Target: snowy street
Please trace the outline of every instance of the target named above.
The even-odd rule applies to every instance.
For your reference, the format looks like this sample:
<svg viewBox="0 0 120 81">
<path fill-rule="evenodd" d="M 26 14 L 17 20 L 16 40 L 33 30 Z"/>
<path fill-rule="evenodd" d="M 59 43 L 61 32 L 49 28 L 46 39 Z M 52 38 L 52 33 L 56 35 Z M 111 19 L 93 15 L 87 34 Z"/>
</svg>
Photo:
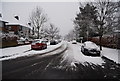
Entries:
<svg viewBox="0 0 120 81">
<path fill-rule="evenodd" d="M 20 58 L 17 59 L 5 60 L 2 62 L 3 68 L 3 79 L 118 79 L 119 74 L 118 73 L 120 70 L 120 66 L 112 62 L 107 59 L 103 58 L 100 57 L 102 56 L 94 56 L 96 57 L 90 56 L 85 56 L 81 51 L 81 43 L 73 44 L 69 42 L 70 43 L 65 42 L 60 48 L 53 51 L 45 54 L 46 55 L 41 55 L 37 54 L 33 56 Z M 67 44 L 67 49 L 62 52 L 59 51 L 62 50 L 63 50 Z M 104 53 L 103 51 L 102 54 Z"/>
<path fill-rule="evenodd" d="M 17 0 L 1 0 L 0 3 L 0 63 L 1 67 L 0 68 L 0 80 L 15 80 L 19 81 L 22 80 L 43 80 L 41 81 L 48 80 L 56 81 L 67 80 L 73 80 L 77 79 L 81 81 L 94 80 L 105 80 L 111 81 L 116 80 L 120 81 L 120 13 L 119 15 L 120 9 L 120 0 L 67 0 L 69 1 L 61 0 L 56 1 L 52 0 L 29 0 L 25 1 Z"/>
</svg>

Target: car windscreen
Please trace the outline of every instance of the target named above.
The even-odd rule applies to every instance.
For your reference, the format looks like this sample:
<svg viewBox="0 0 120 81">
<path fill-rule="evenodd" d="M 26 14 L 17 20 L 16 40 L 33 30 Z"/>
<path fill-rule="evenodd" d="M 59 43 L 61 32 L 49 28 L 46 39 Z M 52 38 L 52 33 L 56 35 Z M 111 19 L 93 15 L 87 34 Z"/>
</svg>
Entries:
<svg viewBox="0 0 120 81">
<path fill-rule="evenodd" d="M 93 48 L 94 47 L 95 48 L 99 47 L 94 43 L 86 43 L 85 46 L 87 48 Z"/>
</svg>

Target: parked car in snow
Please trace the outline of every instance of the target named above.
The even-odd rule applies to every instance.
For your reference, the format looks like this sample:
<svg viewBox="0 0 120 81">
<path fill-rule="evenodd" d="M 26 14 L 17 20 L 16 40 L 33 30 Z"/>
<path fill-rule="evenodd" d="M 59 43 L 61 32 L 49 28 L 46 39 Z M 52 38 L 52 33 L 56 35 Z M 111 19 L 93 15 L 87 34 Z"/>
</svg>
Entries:
<svg viewBox="0 0 120 81">
<path fill-rule="evenodd" d="M 25 44 L 25 38 L 21 37 L 19 38 L 21 39 L 17 40 L 18 44 Z"/>
<path fill-rule="evenodd" d="M 73 39 L 72 44 L 77 44 L 76 40 L 74 40 Z"/>
<path fill-rule="evenodd" d="M 30 44 L 30 42 L 28 38 L 25 38 L 25 44 Z"/>
<path fill-rule="evenodd" d="M 63 40 L 60 39 L 58 39 L 58 43 L 59 43 Z"/>
<path fill-rule="evenodd" d="M 39 50 L 46 49 L 47 48 L 47 44 L 46 41 L 42 40 L 34 40 L 31 45 L 31 49 Z"/>
<path fill-rule="evenodd" d="M 84 43 L 81 47 L 81 52 L 85 54 L 86 55 L 95 55 L 100 56 L 100 50 L 98 46 L 94 43 L 90 41 L 88 41 L 84 42 Z"/>
<path fill-rule="evenodd" d="M 50 45 L 55 45 L 59 43 L 55 40 L 51 40 L 50 43 Z"/>
<path fill-rule="evenodd" d="M 30 44 L 30 42 L 28 38 L 19 37 L 21 38 L 18 40 L 17 39 L 18 45 Z"/>
</svg>

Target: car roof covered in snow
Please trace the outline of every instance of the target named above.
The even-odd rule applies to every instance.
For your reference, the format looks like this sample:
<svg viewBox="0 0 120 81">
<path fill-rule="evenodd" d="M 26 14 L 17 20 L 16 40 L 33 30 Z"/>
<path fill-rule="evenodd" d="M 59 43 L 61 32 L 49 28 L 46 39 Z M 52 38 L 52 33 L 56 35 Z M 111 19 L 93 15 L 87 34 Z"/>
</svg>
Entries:
<svg viewBox="0 0 120 81">
<path fill-rule="evenodd" d="M 90 41 L 87 41 L 83 43 L 89 44 L 90 42 L 90 44 L 94 43 Z"/>
<path fill-rule="evenodd" d="M 87 42 L 84 42 L 86 48 L 98 48 L 98 47 L 95 43 L 90 41 L 85 41 Z"/>
</svg>

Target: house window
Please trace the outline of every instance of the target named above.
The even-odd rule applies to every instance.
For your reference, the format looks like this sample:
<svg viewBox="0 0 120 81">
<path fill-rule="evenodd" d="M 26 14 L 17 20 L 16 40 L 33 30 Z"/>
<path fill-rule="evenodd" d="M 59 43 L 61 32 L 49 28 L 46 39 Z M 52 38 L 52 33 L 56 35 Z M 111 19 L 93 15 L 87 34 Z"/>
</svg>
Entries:
<svg viewBox="0 0 120 81">
<path fill-rule="evenodd" d="M 20 25 L 19 27 L 19 31 L 22 31 L 22 27 Z"/>
<path fill-rule="evenodd" d="M 11 26 L 9 26 L 9 30 L 11 30 Z"/>
</svg>

